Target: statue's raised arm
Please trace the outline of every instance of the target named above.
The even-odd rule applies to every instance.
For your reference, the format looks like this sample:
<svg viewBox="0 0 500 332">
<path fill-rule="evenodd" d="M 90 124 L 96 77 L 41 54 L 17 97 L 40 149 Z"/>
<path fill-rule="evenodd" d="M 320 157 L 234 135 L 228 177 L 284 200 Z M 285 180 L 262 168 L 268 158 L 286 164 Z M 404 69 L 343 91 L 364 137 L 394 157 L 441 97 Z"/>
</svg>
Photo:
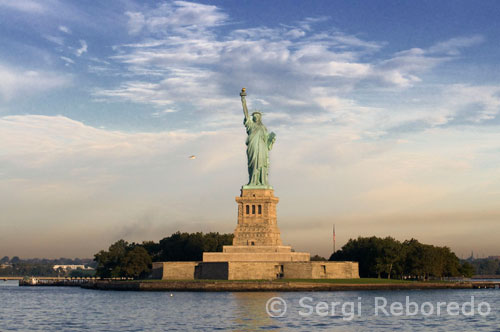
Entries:
<svg viewBox="0 0 500 332">
<path fill-rule="evenodd" d="M 245 119 L 248 119 L 249 117 L 248 109 L 246 103 L 246 89 L 244 88 L 242 88 L 240 95 L 241 96 L 241 100 L 243 108 L 244 116 L 245 114 Z"/>
</svg>

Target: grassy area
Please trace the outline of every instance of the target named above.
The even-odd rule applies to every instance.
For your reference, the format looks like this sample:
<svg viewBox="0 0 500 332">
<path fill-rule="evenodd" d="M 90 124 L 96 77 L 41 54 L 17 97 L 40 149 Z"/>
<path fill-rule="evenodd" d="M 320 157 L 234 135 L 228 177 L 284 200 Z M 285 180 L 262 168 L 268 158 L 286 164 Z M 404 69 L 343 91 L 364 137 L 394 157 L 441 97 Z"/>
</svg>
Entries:
<svg viewBox="0 0 500 332">
<path fill-rule="evenodd" d="M 166 280 L 154 279 L 146 279 L 144 280 L 134 280 L 137 282 L 190 282 L 194 283 L 211 282 L 263 282 L 270 282 L 270 280 L 228 280 L 200 279 L 189 280 L 183 279 Z"/>
<path fill-rule="evenodd" d="M 401 280 L 395 279 L 389 279 L 367 278 L 357 278 L 355 279 L 283 279 L 273 280 L 276 282 L 299 282 L 322 283 L 345 284 L 390 284 L 411 283 L 416 281 Z"/>
</svg>

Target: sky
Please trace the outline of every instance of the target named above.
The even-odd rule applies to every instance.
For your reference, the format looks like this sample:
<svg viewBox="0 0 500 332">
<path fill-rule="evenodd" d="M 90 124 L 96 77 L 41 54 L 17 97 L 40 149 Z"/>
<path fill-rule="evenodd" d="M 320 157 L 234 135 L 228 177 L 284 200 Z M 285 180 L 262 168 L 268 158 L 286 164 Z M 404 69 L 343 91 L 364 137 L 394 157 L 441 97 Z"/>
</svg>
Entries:
<svg viewBox="0 0 500 332">
<path fill-rule="evenodd" d="M 277 213 L 283 242 L 300 251 L 329 256 L 332 249 L 332 224 L 336 225 L 337 248 L 357 236 L 391 236 L 399 240 L 415 238 L 424 243 L 450 247 L 459 257 L 500 255 L 500 35 L 500 4 L 496 1 L 262 1 L 118 1 L 0 0 L 0 255 L 27 257 L 90 257 L 120 238 L 130 241 L 158 240 L 177 231 L 234 232 L 237 207 L 234 199 L 247 179 L 245 132 L 239 91 L 245 86 L 249 108 L 263 111 L 263 123 L 278 136 L 271 154 L 270 182 L 280 200 Z"/>
</svg>

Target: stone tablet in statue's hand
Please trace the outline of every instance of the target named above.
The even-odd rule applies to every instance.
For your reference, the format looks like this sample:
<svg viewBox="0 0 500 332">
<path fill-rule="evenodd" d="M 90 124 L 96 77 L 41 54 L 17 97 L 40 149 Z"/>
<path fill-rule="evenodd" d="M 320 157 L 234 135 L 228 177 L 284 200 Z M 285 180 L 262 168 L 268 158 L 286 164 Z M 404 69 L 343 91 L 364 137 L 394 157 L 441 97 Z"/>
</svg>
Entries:
<svg viewBox="0 0 500 332">
<path fill-rule="evenodd" d="M 273 132 L 271 132 L 269 136 L 270 141 L 273 143 L 276 141 L 276 134 Z"/>
</svg>

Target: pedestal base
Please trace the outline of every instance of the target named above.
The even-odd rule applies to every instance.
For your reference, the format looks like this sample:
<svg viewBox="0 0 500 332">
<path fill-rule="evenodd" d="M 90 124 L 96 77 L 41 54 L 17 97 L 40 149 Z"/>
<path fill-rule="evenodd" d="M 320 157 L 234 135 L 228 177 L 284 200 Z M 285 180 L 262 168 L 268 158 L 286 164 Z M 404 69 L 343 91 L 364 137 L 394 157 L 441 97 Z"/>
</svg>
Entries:
<svg viewBox="0 0 500 332">
<path fill-rule="evenodd" d="M 229 280 L 270 280 L 283 278 L 288 279 L 334 279 L 338 278 L 342 279 L 359 278 L 357 262 L 322 262 L 318 261 L 310 262 L 295 262 L 251 261 L 241 262 L 236 261 L 232 262 L 153 262 L 153 278 L 167 280 L 177 280 L 181 279 L 185 280 L 202 279 Z"/>
<path fill-rule="evenodd" d="M 292 251 L 290 246 L 223 246 L 223 252 L 203 252 L 203 262 L 306 262 L 310 261 L 310 253 L 292 252 Z"/>
</svg>

